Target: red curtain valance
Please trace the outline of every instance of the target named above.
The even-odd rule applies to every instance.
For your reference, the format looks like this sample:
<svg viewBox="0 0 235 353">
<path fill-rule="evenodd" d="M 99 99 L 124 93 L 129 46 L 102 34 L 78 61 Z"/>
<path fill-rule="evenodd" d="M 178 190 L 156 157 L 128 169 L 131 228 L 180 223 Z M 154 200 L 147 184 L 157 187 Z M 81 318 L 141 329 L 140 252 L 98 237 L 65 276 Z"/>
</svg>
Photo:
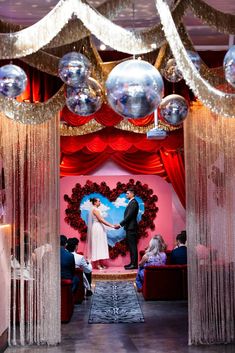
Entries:
<svg viewBox="0 0 235 353">
<path fill-rule="evenodd" d="M 113 128 L 106 128 L 102 130 L 95 133 L 79 136 L 61 136 L 61 152 L 64 154 L 71 154 L 82 150 L 86 153 L 98 153 L 106 151 L 110 153 L 115 152 L 134 152 L 138 150 L 147 152 L 151 152 L 158 151 L 161 147 L 165 147 L 170 150 L 175 150 L 183 146 L 183 134 L 182 129 L 170 133 L 168 137 L 164 140 L 148 140 L 145 134 L 139 134 L 125 131 Z"/>
</svg>

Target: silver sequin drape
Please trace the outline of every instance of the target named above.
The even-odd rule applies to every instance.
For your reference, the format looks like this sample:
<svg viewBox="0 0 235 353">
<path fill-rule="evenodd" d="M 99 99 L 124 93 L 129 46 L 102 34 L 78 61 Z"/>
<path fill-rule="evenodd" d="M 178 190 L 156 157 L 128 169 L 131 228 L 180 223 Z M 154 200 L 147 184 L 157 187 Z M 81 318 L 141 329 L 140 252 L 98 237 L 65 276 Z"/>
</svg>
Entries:
<svg viewBox="0 0 235 353">
<path fill-rule="evenodd" d="M 2 113 L 0 117 L 1 135 L 1 141 L 6 192 L 6 222 L 11 226 L 11 257 L 8 262 L 11 269 L 10 290 L 9 327 L 9 345 L 45 344 L 52 345 L 60 342 L 60 290 L 59 257 L 59 215 L 58 211 L 59 163 L 59 134 L 58 129 L 59 125 L 58 116 L 42 125 L 27 125 L 18 123 L 7 118 Z"/>
<path fill-rule="evenodd" d="M 235 271 L 235 147 L 235 120 L 217 116 L 204 107 L 197 103 L 192 109 L 190 114 L 185 123 L 185 141 L 186 175 L 188 250 L 189 304 L 189 344 L 202 344 L 229 343 L 235 341 L 235 289 L 234 285 Z"/>
</svg>

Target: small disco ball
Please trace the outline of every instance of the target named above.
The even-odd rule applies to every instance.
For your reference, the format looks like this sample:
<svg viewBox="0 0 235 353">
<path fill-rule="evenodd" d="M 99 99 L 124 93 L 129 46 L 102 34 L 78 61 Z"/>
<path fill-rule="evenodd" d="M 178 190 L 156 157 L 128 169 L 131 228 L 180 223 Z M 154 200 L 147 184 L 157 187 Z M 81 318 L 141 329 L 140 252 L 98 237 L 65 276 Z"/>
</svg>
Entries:
<svg viewBox="0 0 235 353">
<path fill-rule="evenodd" d="M 97 81 L 92 78 L 88 78 L 87 83 L 78 88 L 68 86 L 66 90 L 66 104 L 69 110 L 74 113 L 81 116 L 88 116 L 94 113 L 100 109 L 103 102 L 103 95 L 101 85 Z"/>
<path fill-rule="evenodd" d="M 158 109 L 158 113 L 160 118 L 161 118 L 167 123 L 174 126 L 180 125 L 186 118 L 188 113 L 188 104 L 186 100 L 182 96 L 174 94 L 173 94 L 166 96 L 161 102 Z"/>
<path fill-rule="evenodd" d="M 153 66 L 147 62 L 142 60 L 127 60 L 117 65 L 110 73 L 106 82 L 106 91 L 108 103 L 114 111 L 125 118 L 131 118 L 135 119 L 144 117 L 152 113 L 157 107 L 162 99 L 164 86 L 162 78 L 158 70 Z"/>
<path fill-rule="evenodd" d="M 1 95 L 9 98 L 13 98 L 18 96 L 22 93 L 23 93 L 26 87 L 27 83 L 27 76 L 23 69 L 18 66 L 11 64 L 7 64 L 9 65 L 2 66 L 0 69 L 0 93 Z"/>
<path fill-rule="evenodd" d="M 59 63 L 58 72 L 59 76 L 63 82 L 64 82 L 68 85 L 74 87 L 78 87 L 89 77 L 91 69 L 91 65 L 89 61 L 83 54 L 75 52 L 70 52 L 65 55 L 60 59 Z"/>
<path fill-rule="evenodd" d="M 225 77 L 228 83 L 235 87 L 235 45 L 233 45 L 228 51 L 225 56 L 224 58 L 223 65 L 225 73 Z"/>
<path fill-rule="evenodd" d="M 197 70 L 200 71 L 201 63 L 201 59 L 198 53 L 190 50 L 187 50 L 187 52 L 188 56 L 194 65 Z"/>
<path fill-rule="evenodd" d="M 168 60 L 166 65 L 163 71 L 163 75 L 165 78 L 167 80 L 174 83 L 179 82 L 181 79 L 182 81 L 183 76 L 181 72 L 178 68 L 176 61 L 174 58 L 172 58 Z"/>
</svg>

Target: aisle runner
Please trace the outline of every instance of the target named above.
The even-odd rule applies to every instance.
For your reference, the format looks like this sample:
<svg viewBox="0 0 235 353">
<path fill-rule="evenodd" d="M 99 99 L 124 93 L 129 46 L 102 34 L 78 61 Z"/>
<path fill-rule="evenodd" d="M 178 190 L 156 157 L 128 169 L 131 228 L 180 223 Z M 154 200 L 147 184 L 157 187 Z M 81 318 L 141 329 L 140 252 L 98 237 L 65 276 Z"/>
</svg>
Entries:
<svg viewBox="0 0 235 353">
<path fill-rule="evenodd" d="M 95 292 L 93 296 L 88 323 L 135 323 L 144 322 L 144 318 L 138 301 L 137 294 L 134 287 L 133 282 L 119 281 L 101 281 L 96 283 Z"/>
</svg>

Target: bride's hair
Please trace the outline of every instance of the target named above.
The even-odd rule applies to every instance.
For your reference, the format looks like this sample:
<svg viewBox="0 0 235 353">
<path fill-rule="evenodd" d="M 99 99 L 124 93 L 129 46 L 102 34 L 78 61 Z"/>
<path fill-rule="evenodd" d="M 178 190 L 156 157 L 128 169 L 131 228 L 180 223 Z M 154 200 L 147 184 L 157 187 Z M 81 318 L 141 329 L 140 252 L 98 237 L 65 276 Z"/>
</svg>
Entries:
<svg viewBox="0 0 235 353">
<path fill-rule="evenodd" d="M 96 198 L 90 198 L 89 201 L 94 205 L 98 199 Z"/>
</svg>

